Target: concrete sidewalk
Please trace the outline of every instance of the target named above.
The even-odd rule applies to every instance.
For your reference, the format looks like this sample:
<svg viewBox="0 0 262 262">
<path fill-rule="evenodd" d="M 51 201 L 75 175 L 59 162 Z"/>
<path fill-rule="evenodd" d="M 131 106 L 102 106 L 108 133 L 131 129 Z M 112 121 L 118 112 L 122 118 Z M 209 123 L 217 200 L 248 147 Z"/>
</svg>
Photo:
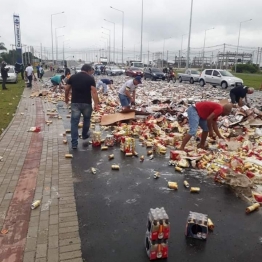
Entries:
<svg viewBox="0 0 262 262">
<path fill-rule="evenodd" d="M 68 151 L 68 146 L 63 144 L 63 137 L 64 129 L 62 120 L 55 118 L 49 119 L 54 122 L 49 126 L 44 122 L 48 119 L 47 110 L 56 109 L 56 105 L 41 97 L 30 98 L 30 92 L 40 90 L 40 83 L 35 82 L 33 90 L 26 88 L 25 89 L 15 116 L 7 129 L 0 138 L 0 156 L 4 157 L 0 165 L 0 231 L 0 262 L 29 262 L 33 261 L 42 262 L 50 262 L 63 261 L 78 262 L 82 261 L 79 233 L 78 220 L 76 210 L 72 174 L 71 159 L 65 159 L 65 155 Z M 31 203 L 35 200 L 41 200 L 41 206 L 31 211 Z M 28 132 L 29 127 L 41 126 L 41 133 Z"/>
</svg>

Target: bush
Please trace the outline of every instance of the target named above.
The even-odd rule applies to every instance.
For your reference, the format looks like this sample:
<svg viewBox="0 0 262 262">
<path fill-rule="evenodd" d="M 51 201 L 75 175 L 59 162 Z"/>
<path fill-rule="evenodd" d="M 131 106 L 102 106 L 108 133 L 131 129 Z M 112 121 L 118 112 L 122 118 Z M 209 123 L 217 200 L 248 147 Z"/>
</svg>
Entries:
<svg viewBox="0 0 262 262">
<path fill-rule="evenodd" d="M 236 70 L 237 73 L 258 73 L 259 71 L 259 67 L 257 65 L 253 64 L 238 64 Z"/>
</svg>

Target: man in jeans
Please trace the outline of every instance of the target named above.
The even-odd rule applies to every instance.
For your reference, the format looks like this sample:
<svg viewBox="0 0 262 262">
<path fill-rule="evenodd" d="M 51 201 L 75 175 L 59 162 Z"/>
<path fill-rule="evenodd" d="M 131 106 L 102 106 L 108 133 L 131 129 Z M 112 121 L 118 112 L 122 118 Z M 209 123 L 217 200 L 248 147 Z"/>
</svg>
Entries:
<svg viewBox="0 0 262 262">
<path fill-rule="evenodd" d="M 100 79 L 97 83 L 96 87 L 98 90 L 101 85 L 103 88 L 103 94 L 107 94 L 107 85 L 111 88 L 112 88 L 113 80 L 105 79 Z"/>
<path fill-rule="evenodd" d="M 71 106 L 71 141 L 73 149 L 77 149 L 78 143 L 78 126 L 80 118 L 82 112 L 83 118 L 82 139 L 88 139 L 89 135 L 90 120 L 92 112 L 92 98 L 94 102 L 94 109 L 97 110 L 99 109 L 99 99 L 97 94 L 95 80 L 90 74 L 92 67 L 86 64 L 81 67 L 81 72 L 71 76 L 68 81 L 65 91 L 65 101 L 68 105 L 69 99 L 69 94 L 72 89 Z"/>
<path fill-rule="evenodd" d="M 202 101 L 204 102 L 199 102 L 194 105 L 190 106 L 187 111 L 188 113 L 189 128 L 189 133 L 185 135 L 179 150 L 184 150 L 186 145 L 190 141 L 191 137 L 196 135 L 199 125 L 203 131 L 201 136 L 201 140 L 198 146 L 200 148 L 205 149 L 205 144 L 208 134 L 212 138 L 214 138 L 214 132 L 219 138 L 223 139 L 223 138 L 219 131 L 217 124 L 217 120 L 220 115 L 229 115 L 232 109 L 232 104 L 228 103 L 222 106 L 221 104 L 213 102 L 207 101 Z"/>
<path fill-rule="evenodd" d="M 7 90 L 6 85 L 6 80 L 7 82 L 9 68 L 6 68 L 6 62 L 3 61 L 1 64 L 1 69 L 2 85 L 2 90 Z"/>
<path fill-rule="evenodd" d="M 27 85 L 27 87 L 32 87 L 32 83 L 33 75 L 35 79 L 34 71 L 33 68 L 29 62 L 28 65 L 25 70 L 26 76 L 29 82 Z"/>
</svg>

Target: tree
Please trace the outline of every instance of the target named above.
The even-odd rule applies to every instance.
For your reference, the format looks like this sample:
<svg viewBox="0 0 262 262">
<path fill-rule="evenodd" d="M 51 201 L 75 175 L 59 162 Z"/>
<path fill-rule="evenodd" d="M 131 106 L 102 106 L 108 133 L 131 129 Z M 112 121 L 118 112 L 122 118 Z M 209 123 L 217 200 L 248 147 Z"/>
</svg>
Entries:
<svg viewBox="0 0 262 262">
<path fill-rule="evenodd" d="M 0 50 L 7 50 L 4 43 L 0 42 Z"/>
</svg>

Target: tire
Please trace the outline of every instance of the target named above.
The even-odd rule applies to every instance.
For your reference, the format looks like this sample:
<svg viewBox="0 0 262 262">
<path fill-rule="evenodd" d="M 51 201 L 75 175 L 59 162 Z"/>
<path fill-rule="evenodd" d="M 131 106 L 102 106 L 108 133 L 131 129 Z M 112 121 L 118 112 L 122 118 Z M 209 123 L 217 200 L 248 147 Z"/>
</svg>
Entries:
<svg viewBox="0 0 262 262">
<path fill-rule="evenodd" d="M 202 78 L 199 82 L 200 86 L 203 87 L 204 87 L 205 83 L 203 79 Z"/>
<path fill-rule="evenodd" d="M 228 85 L 227 82 L 222 82 L 221 85 L 222 88 L 227 89 Z"/>
<path fill-rule="evenodd" d="M 194 84 L 194 79 L 192 78 L 190 78 L 190 82 L 189 80 L 190 84 Z"/>
<path fill-rule="evenodd" d="M 182 83 L 182 77 L 179 77 L 178 81 L 180 82 L 178 83 Z"/>
<path fill-rule="evenodd" d="M 211 85 L 215 88 L 216 88 L 216 85 Z"/>
</svg>

